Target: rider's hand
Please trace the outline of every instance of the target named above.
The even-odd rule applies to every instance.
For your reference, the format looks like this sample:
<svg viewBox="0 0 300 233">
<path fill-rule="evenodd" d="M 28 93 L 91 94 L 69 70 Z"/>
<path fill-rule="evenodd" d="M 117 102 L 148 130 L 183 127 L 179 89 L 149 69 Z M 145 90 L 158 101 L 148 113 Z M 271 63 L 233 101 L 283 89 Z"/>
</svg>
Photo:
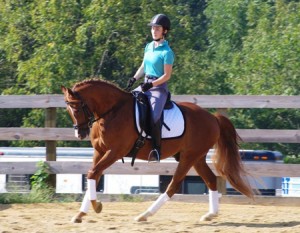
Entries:
<svg viewBox="0 0 300 233">
<path fill-rule="evenodd" d="M 127 90 L 131 89 L 133 85 L 136 81 L 137 80 L 133 77 L 128 80 L 126 90 Z"/>
<path fill-rule="evenodd" d="M 153 85 L 150 81 L 149 83 L 145 83 L 141 84 L 141 88 L 143 92 L 145 92 L 152 88 L 153 86 Z"/>
</svg>

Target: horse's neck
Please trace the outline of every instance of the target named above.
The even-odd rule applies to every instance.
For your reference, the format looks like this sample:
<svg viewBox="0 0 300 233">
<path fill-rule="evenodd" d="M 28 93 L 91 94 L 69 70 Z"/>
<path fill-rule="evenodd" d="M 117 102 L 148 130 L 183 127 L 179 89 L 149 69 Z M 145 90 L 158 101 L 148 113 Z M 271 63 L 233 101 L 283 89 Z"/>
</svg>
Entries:
<svg viewBox="0 0 300 233">
<path fill-rule="evenodd" d="M 108 91 L 104 92 L 99 92 L 97 93 L 99 97 L 96 98 L 95 102 L 96 102 L 94 107 L 93 107 L 95 112 L 98 115 L 104 114 L 112 110 L 116 110 L 121 107 L 125 105 L 130 104 L 130 100 L 131 100 L 130 96 L 125 93 L 119 92 L 121 91 L 113 92 Z M 105 93 L 107 94 L 102 94 Z"/>
</svg>

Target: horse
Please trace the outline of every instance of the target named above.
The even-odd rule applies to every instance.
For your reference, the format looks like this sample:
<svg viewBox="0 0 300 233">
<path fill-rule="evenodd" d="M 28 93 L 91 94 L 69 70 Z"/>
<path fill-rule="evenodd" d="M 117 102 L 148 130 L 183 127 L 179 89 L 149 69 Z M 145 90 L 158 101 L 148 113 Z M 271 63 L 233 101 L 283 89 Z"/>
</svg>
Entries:
<svg viewBox="0 0 300 233">
<path fill-rule="evenodd" d="M 227 117 L 217 113 L 213 114 L 195 104 L 186 101 L 176 103 L 181 110 L 186 121 L 184 134 L 180 137 L 166 140 L 162 139 L 161 152 L 161 160 L 176 155 L 178 161 L 178 165 L 167 188 L 147 210 L 134 219 L 139 222 L 146 221 L 158 211 L 178 190 L 189 170 L 193 167 L 199 176 L 203 179 L 209 190 L 209 210 L 199 220 L 210 220 L 217 216 L 219 211 L 219 195 L 217 189 L 217 178 L 206 162 L 206 155 L 212 147 L 215 151 L 213 159 L 217 173 L 229 182 L 239 192 L 250 198 L 254 198 L 254 192 L 245 178 L 247 174 L 243 166 L 239 152 L 240 137 L 232 123 Z M 135 100 L 132 94 L 107 81 L 100 79 L 90 78 L 77 83 L 71 88 L 61 87 L 67 107 L 68 112 L 74 124 L 75 136 L 81 140 L 89 136 L 94 150 L 92 166 L 87 173 L 87 189 L 81 205 L 79 213 L 74 216 L 71 221 L 77 223 L 81 223 L 91 204 L 96 214 L 102 211 L 102 203 L 96 198 L 96 186 L 105 170 L 117 161 L 124 158 L 131 150 L 138 137 L 138 133 L 135 127 L 134 106 Z M 143 160 L 148 160 L 148 155 L 152 148 L 150 140 L 145 140 L 145 144 L 137 153 L 136 158 Z"/>
</svg>

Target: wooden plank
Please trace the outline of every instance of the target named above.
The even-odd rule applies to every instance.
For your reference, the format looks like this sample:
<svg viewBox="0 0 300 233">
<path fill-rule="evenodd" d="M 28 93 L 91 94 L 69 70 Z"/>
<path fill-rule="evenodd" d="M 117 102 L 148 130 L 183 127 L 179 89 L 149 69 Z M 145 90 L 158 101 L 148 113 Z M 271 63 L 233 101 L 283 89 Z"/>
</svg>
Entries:
<svg viewBox="0 0 300 233">
<path fill-rule="evenodd" d="M 15 128 L 0 128 L 0 140 L 10 141 L 11 140 L 34 140 L 39 141 L 43 140 L 72 141 L 76 141 L 80 139 L 74 137 L 74 130 L 71 128 Z M 237 129 L 237 131 L 245 143 L 246 142 L 253 142 L 276 143 L 300 143 L 300 130 L 283 130 L 261 129 Z M 89 140 L 88 138 L 83 140 Z"/>
<path fill-rule="evenodd" d="M 239 95 L 173 95 L 172 100 L 180 102 L 191 102 L 201 106 L 204 108 L 300 108 L 300 96 L 273 96 Z M 66 107 L 64 100 L 63 95 L 0 95 L 0 108 L 41 108 L 58 107 L 62 108 Z"/>
<path fill-rule="evenodd" d="M 41 108 L 62 107 L 66 107 L 66 104 L 65 104 L 63 95 L 0 95 L 0 108 Z"/>
<path fill-rule="evenodd" d="M 285 130 L 265 129 L 237 129 L 238 133 L 245 142 L 252 142 L 271 143 L 300 143 L 300 130 Z"/>
<path fill-rule="evenodd" d="M 181 102 L 191 102 L 201 106 L 204 108 L 300 108 L 300 96 L 271 96 L 239 95 L 175 95 L 171 97 L 173 100 Z"/>
<path fill-rule="evenodd" d="M 144 175 L 173 175 L 177 166 L 176 162 L 162 162 L 158 164 L 153 164 L 145 162 L 138 162 L 138 160 L 132 168 L 129 162 L 124 164 L 120 162 L 117 162 L 105 171 L 104 174 L 111 174 Z M 266 162 L 244 162 L 245 170 L 255 177 L 300 177 L 300 164 L 289 164 Z M 89 162 L 54 161 L 48 161 L 52 174 L 86 174 L 93 163 Z M 36 162 L 0 162 L 0 174 L 33 174 L 36 170 Z M 191 169 L 188 174 L 190 176 L 196 176 L 197 174 L 194 169 Z M 213 163 L 208 162 L 209 167 L 216 173 Z"/>
<path fill-rule="evenodd" d="M 30 140 L 43 141 L 47 140 L 64 141 L 75 141 L 80 140 L 74 136 L 74 130 L 71 128 L 0 128 L 0 140 Z M 88 138 L 84 140 L 89 140 L 89 138 Z"/>
<path fill-rule="evenodd" d="M 132 175 L 137 174 L 155 174 L 172 175 L 175 171 L 177 163 L 171 163 L 149 164 L 146 162 L 136 162 L 134 167 L 131 167 L 129 162 L 124 164 L 120 162 L 116 162 L 114 165 L 105 170 L 104 174 L 127 174 Z M 50 167 L 53 174 L 85 174 L 90 168 L 93 162 L 81 162 L 53 161 L 47 161 Z M 0 162 L 0 174 L 33 174 L 37 169 L 36 162 Z M 190 174 L 196 174 L 194 170 L 194 172 Z"/>
</svg>

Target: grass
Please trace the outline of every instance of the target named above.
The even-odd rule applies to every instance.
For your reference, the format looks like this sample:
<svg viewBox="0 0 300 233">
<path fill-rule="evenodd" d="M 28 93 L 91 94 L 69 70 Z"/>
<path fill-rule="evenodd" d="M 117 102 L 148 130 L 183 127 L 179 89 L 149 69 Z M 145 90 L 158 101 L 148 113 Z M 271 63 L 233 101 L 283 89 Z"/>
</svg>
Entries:
<svg viewBox="0 0 300 233">
<path fill-rule="evenodd" d="M 45 203 L 50 202 L 53 200 L 54 194 L 53 190 L 49 188 L 47 189 L 30 190 L 32 191 L 28 193 L 4 193 L 0 194 L 0 203 L 3 204 L 22 203 Z"/>
<path fill-rule="evenodd" d="M 56 194 L 53 190 L 52 188 L 48 189 L 44 189 L 32 190 L 30 192 L 26 193 L 12 193 L 14 192 L 6 193 L 0 193 L 0 204 L 21 204 L 40 203 L 55 203 L 59 202 L 62 203 L 73 202 L 77 202 L 82 200 L 82 195 L 78 194 Z"/>
</svg>

